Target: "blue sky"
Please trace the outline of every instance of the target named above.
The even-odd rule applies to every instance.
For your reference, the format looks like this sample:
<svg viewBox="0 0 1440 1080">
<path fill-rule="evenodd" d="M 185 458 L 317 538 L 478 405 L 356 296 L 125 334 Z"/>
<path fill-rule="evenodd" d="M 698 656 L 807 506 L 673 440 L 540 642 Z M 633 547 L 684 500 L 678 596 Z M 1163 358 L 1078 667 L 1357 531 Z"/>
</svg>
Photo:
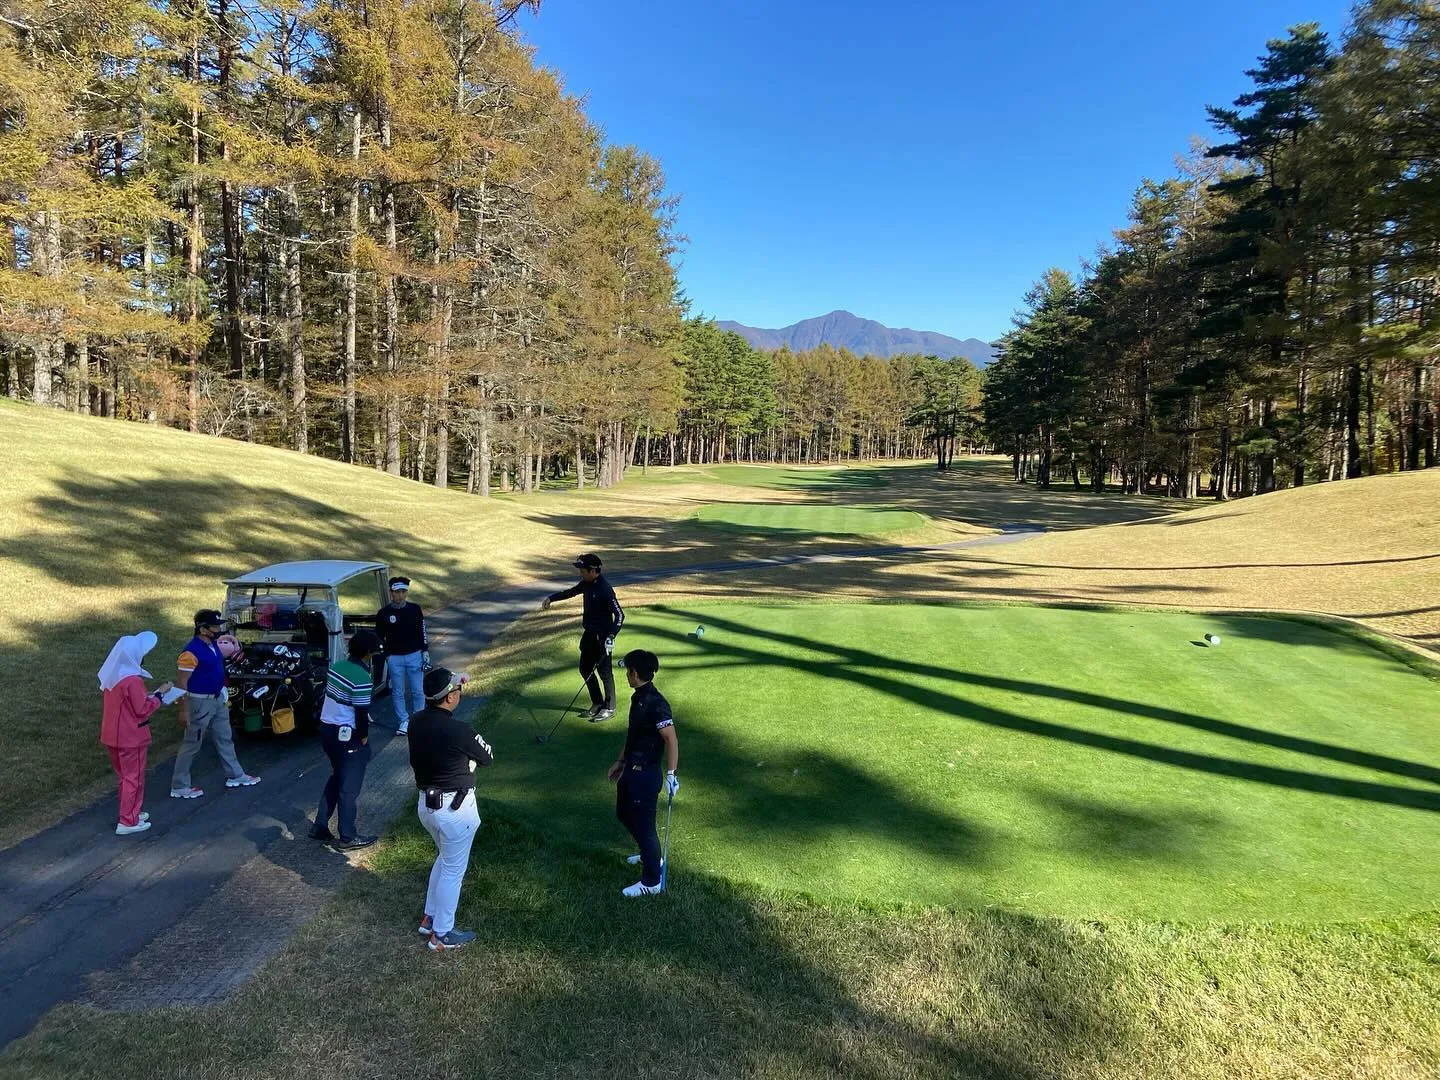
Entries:
<svg viewBox="0 0 1440 1080">
<path fill-rule="evenodd" d="M 1249 85 L 1242 71 L 1292 23 L 1315 20 L 1338 42 L 1350 4 L 1338 0 L 1212 0 L 1202 5 L 1167 0 L 852 2 L 845 0 L 544 0 L 540 15 L 520 20 L 541 64 L 559 71 L 610 141 L 636 144 L 662 161 L 671 190 L 681 196 L 679 228 L 688 238 L 680 274 L 693 311 L 773 328 L 841 307 L 888 324 L 989 340 L 1004 332 L 1027 287 L 1050 265 L 1074 270 L 1124 222 L 1131 194 L 1142 178 L 1167 176 L 1192 135 L 1209 135 L 1204 105 L 1228 103 Z"/>
</svg>

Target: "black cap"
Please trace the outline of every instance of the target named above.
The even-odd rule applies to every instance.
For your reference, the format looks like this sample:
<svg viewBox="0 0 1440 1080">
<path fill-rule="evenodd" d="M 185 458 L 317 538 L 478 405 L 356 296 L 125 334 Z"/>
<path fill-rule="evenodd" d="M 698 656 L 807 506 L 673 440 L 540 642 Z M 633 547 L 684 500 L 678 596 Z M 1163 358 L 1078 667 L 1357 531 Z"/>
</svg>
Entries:
<svg viewBox="0 0 1440 1080">
<path fill-rule="evenodd" d="M 583 569 L 591 569 L 598 570 L 602 568 L 602 561 L 599 556 L 592 553 L 587 553 L 581 555 L 575 559 L 573 564 L 576 568 Z"/>
<path fill-rule="evenodd" d="M 434 667 L 424 674 L 422 681 L 423 694 L 427 700 L 434 701 L 442 699 L 451 691 L 460 688 L 455 682 L 453 673 L 446 667 Z"/>
<path fill-rule="evenodd" d="M 220 611 L 213 609 L 201 609 L 195 613 L 194 624 L 195 628 L 210 626 L 222 626 L 226 620 Z"/>
</svg>

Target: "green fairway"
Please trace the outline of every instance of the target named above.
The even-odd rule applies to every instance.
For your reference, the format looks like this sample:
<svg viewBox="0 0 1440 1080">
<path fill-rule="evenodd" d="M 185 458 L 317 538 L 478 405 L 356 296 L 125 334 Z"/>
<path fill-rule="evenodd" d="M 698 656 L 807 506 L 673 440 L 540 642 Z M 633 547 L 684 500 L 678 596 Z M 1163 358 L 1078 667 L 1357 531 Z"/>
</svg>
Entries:
<svg viewBox="0 0 1440 1080">
<path fill-rule="evenodd" d="M 673 703 L 682 738 L 684 789 L 675 809 L 676 864 L 731 879 L 840 899 L 911 901 L 1091 918 L 1341 920 L 1427 909 L 1440 885 L 1440 726 L 1435 725 L 1440 686 L 1424 673 L 1348 634 L 1290 620 L 1003 606 L 699 604 L 685 610 L 637 608 L 626 625 L 622 648 L 650 647 L 663 657 L 659 685 Z M 621 722 L 592 727 L 570 719 L 550 745 L 536 745 L 530 733 L 551 723 L 573 691 L 572 642 L 557 639 L 533 659 L 532 671 L 496 694 L 481 725 L 502 756 L 483 793 L 551 834 L 620 851 L 624 845 L 603 773 L 624 736 Z M 1222 635 L 1220 647 L 1197 645 L 1206 631 Z"/>
<path fill-rule="evenodd" d="M 702 524 L 740 529 L 750 532 L 766 532 L 834 536 L 879 536 L 917 531 L 925 525 L 925 517 L 912 511 L 864 507 L 795 503 L 719 503 L 701 507 L 694 518 Z"/>
<path fill-rule="evenodd" d="M 626 479 L 628 484 L 650 484 L 707 483 L 739 487 L 802 491 L 818 494 L 859 489 L 873 489 L 888 486 L 890 479 L 887 472 L 896 466 L 874 467 L 832 467 L 730 464 L 726 465 L 686 466 L 653 470 L 644 476 L 637 474 Z"/>
</svg>

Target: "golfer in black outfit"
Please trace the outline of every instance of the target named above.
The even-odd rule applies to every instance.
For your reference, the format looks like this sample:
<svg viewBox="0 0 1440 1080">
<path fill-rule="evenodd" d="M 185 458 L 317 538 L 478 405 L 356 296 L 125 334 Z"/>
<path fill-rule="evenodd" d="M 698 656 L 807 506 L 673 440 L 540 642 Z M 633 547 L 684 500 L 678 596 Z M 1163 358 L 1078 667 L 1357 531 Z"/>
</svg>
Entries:
<svg viewBox="0 0 1440 1080">
<path fill-rule="evenodd" d="M 571 588 L 551 595 L 542 602 L 542 610 L 547 609 L 555 602 L 583 594 L 582 637 L 580 643 L 580 672 L 585 679 L 592 703 L 592 707 L 579 715 L 597 723 L 615 715 L 615 693 L 611 659 L 615 638 L 624 623 L 624 614 L 614 590 L 603 577 L 601 559 L 595 554 L 583 554 L 572 563 L 581 572 L 581 581 Z"/>
<path fill-rule="evenodd" d="M 652 682 L 660 662 L 653 652 L 634 649 L 623 658 L 627 679 L 633 691 L 626 742 L 623 751 L 610 768 L 608 778 L 617 784 L 616 815 L 638 843 L 640 852 L 627 858 L 628 864 L 643 864 L 642 879 L 621 891 L 625 897 L 636 898 L 661 893 L 661 847 L 656 827 L 658 796 L 662 789 L 673 799 L 680 786 L 677 776 L 679 749 L 670 706 Z M 662 754 L 665 758 L 665 772 L 660 771 Z"/>
</svg>

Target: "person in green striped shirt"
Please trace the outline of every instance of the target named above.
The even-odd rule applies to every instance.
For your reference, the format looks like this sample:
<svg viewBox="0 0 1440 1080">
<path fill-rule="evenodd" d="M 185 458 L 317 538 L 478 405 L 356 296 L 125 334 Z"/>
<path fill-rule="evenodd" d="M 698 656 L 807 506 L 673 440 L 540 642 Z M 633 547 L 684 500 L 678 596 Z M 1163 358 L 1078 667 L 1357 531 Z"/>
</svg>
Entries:
<svg viewBox="0 0 1440 1080">
<path fill-rule="evenodd" d="M 373 686 L 370 662 L 379 645 L 378 635 L 368 630 L 359 630 L 349 640 L 347 658 L 332 665 L 328 672 L 325 699 L 320 713 L 322 744 L 333 770 L 323 790 L 311 838 L 324 841 L 335 841 L 332 845 L 336 850 L 348 851 L 367 847 L 375 843 L 377 836 L 358 834 L 356 826 L 357 804 L 370 754 L 368 743 L 369 715 Z M 339 840 L 329 829 L 330 818 L 338 812 Z"/>
</svg>

